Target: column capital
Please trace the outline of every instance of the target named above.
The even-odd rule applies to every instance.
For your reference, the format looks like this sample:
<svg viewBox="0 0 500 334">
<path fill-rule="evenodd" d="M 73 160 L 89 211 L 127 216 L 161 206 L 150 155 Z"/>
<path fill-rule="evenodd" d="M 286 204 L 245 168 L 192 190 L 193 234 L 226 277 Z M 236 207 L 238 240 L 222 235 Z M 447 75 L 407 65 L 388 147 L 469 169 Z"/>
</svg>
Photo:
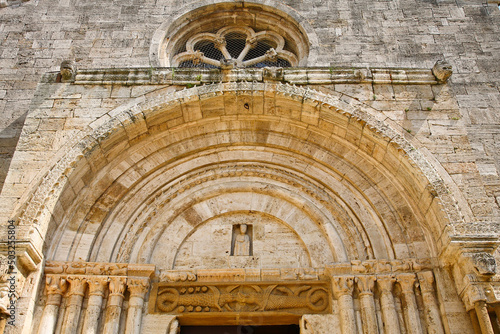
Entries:
<svg viewBox="0 0 500 334">
<path fill-rule="evenodd" d="M 366 276 L 357 276 L 355 279 L 356 283 L 361 295 L 368 294 L 373 294 L 373 292 L 375 284 L 376 276 L 372 275 L 368 275 Z"/>
<path fill-rule="evenodd" d="M 123 297 L 126 287 L 127 279 L 123 277 L 111 277 L 109 281 L 109 286 L 110 296 L 116 295 L 121 296 Z"/>
<path fill-rule="evenodd" d="M 388 293 L 392 294 L 394 284 L 396 280 L 394 276 L 392 275 L 377 275 L 377 279 L 376 280 L 378 289 L 383 293 Z"/>
<path fill-rule="evenodd" d="M 77 276 L 68 276 L 67 279 L 69 283 L 69 289 L 68 294 L 69 296 L 73 295 L 77 295 L 84 296 L 85 292 L 85 284 L 87 281 L 85 277 Z"/>
<path fill-rule="evenodd" d="M 401 287 L 402 291 L 402 293 L 413 293 L 414 291 L 414 287 L 415 281 L 416 279 L 415 274 L 409 274 L 401 274 L 397 275 L 397 281 Z"/>
<path fill-rule="evenodd" d="M 135 296 L 143 298 L 149 287 L 149 279 L 147 278 L 129 278 L 127 282 L 127 288 L 130 292 L 131 296 Z"/>
<path fill-rule="evenodd" d="M 432 272 L 433 271 L 424 271 L 426 272 L 421 272 L 417 273 L 418 280 L 420 285 L 420 290 L 424 293 L 432 293 L 434 289 L 433 286 L 434 280 L 434 276 Z"/>
<path fill-rule="evenodd" d="M 56 294 L 60 295 L 64 294 L 67 289 L 67 280 L 64 278 L 60 276 L 56 275 L 47 275 L 46 278 L 46 287 L 47 295 L 51 295 Z"/>
<path fill-rule="evenodd" d="M 335 276 L 331 277 L 332 286 L 332 290 L 334 295 L 336 299 L 338 299 L 342 296 L 347 295 L 352 295 L 353 290 L 354 286 L 354 277 L 348 276 Z"/>
<path fill-rule="evenodd" d="M 95 276 L 87 278 L 87 282 L 89 286 L 89 295 L 94 295 L 103 296 L 107 285 L 109 281 L 109 278 L 104 276 Z"/>
</svg>

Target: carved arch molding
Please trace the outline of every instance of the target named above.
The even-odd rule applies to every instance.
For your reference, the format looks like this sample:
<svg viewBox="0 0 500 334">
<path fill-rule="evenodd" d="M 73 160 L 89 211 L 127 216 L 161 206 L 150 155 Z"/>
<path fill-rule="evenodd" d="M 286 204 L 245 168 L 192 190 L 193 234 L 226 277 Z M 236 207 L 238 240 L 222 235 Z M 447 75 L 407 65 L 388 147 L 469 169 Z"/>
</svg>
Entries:
<svg viewBox="0 0 500 334">
<path fill-rule="evenodd" d="M 88 183 L 75 194 L 75 188 L 62 190 L 61 198 L 72 201 L 73 212 L 85 212 L 86 218 L 72 216 L 70 211 L 54 213 L 52 218 L 60 223 L 48 253 L 50 260 L 46 266 L 46 299 L 40 309 L 40 327 L 74 333 L 83 328 L 98 326 L 95 331 L 116 332 L 139 326 L 149 327 L 156 317 L 171 317 L 181 324 L 207 325 L 217 319 L 226 325 L 262 321 L 266 324 L 302 323 L 303 331 L 320 317 L 344 333 L 351 333 L 355 329 L 388 327 L 387 332 L 416 328 L 419 334 L 426 325 L 431 332 L 442 333 L 446 325 L 440 312 L 438 278 L 441 284 L 453 281 L 441 273 L 426 230 L 444 227 L 421 221 L 417 214 L 406 228 L 413 236 L 397 233 L 399 210 L 391 203 L 408 177 L 387 179 L 387 175 L 395 176 L 391 163 L 384 165 L 366 154 L 375 150 L 365 140 L 384 143 L 386 158 L 399 156 L 407 168 L 416 168 L 401 158 L 401 151 L 387 144 L 398 137 L 397 131 L 389 132 L 374 116 L 376 112 L 353 101 L 347 103 L 334 96 L 283 84 L 229 83 L 201 87 L 174 93 L 159 91 L 147 95 L 125 112 L 117 124 L 112 120 L 95 131 L 85 151 L 90 152 L 75 162 L 65 157 L 60 163 L 71 165 L 72 171 L 61 167 L 72 184 Z M 229 221 L 252 224 L 253 256 L 236 257 L 221 251 L 193 266 L 198 256 L 214 245 L 212 235 L 218 234 L 223 248 L 230 250 Z M 284 255 L 275 248 L 277 256 L 265 259 L 266 236 L 278 233 L 273 241 L 289 241 L 288 255 L 305 254 L 304 261 L 293 266 L 278 262 Z M 104 156 L 108 162 L 89 179 L 80 178 Z M 79 220 L 81 234 L 76 236 L 67 226 L 74 218 Z M 402 195 L 417 213 L 424 201 L 409 203 L 409 191 Z M 109 145 L 126 139 L 130 144 L 117 149 Z M 418 152 L 407 142 L 408 154 L 418 158 Z M 430 201 L 425 212 L 442 208 Z M 360 192 L 361 180 L 369 180 L 369 186 Z M 89 233 L 94 239 L 92 245 L 84 240 Z M 142 310 L 147 302 L 148 311 L 144 318 Z M 144 125 L 148 133 L 135 131 Z M 377 208 L 388 208 L 382 216 Z M 383 184 L 384 192 L 373 191 Z M 356 313 L 363 316 L 360 326 Z M 76 259 L 86 253 L 84 262 Z M 74 262 L 59 262 L 68 257 Z"/>
</svg>

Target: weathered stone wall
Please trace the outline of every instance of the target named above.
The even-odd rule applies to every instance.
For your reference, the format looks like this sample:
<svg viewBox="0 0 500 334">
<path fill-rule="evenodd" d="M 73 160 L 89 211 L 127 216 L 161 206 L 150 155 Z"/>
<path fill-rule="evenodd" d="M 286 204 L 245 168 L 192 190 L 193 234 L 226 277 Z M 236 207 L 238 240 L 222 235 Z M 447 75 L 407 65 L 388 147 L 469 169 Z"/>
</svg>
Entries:
<svg viewBox="0 0 500 334">
<path fill-rule="evenodd" d="M 178 109 L 156 101 L 194 85 L 190 82 L 139 82 L 140 74 L 150 78 L 157 74 L 151 56 L 151 43 L 160 26 L 208 1 L 133 0 L 119 1 L 49 0 L 0 1 L 0 187 L 0 225 L 15 215 L 22 215 L 28 202 L 31 206 L 17 230 L 19 239 L 31 241 L 48 258 L 57 260 L 146 262 L 152 258 L 160 269 L 170 269 L 170 262 L 162 268 L 164 249 L 158 239 L 148 239 L 141 218 L 125 231 L 121 245 L 115 242 L 119 224 L 133 216 L 130 212 L 146 202 L 153 209 L 148 186 L 135 200 L 127 191 L 145 175 L 152 175 L 165 157 L 192 149 L 214 139 L 206 134 L 217 133 L 219 144 L 257 143 L 264 146 L 250 153 L 229 152 L 225 158 L 267 160 L 273 164 L 306 170 L 319 179 L 325 175 L 302 161 L 276 154 L 267 145 L 285 146 L 296 153 L 302 149 L 319 161 L 327 161 L 364 190 L 383 217 L 391 235 L 392 256 L 385 249 L 382 238 L 372 240 L 373 250 L 358 236 L 343 239 L 350 251 L 340 261 L 380 258 L 414 259 L 440 256 L 456 266 L 454 273 L 445 268 L 436 276 L 441 306 L 446 310 L 450 332 L 471 327 L 462 302 L 450 282 L 471 286 L 455 279 L 479 270 L 468 262 L 454 263 L 456 254 L 439 254 L 446 238 L 445 221 L 436 216 L 434 198 L 438 196 L 444 207 L 459 207 L 462 217 L 451 217 L 466 224 L 453 226 L 457 234 L 467 235 L 498 226 L 500 215 L 500 75 L 500 11 L 496 2 L 472 1 L 349 1 L 254 1 L 285 10 L 306 27 L 315 53 L 308 66 L 322 66 L 332 76 L 341 68 L 363 75 L 351 83 L 324 82 L 314 85 L 300 84 L 335 97 L 335 101 L 362 111 L 394 130 L 393 135 L 404 137 L 424 160 L 412 160 L 416 155 L 391 146 L 386 134 L 377 135 L 380 129 L 367 126 L 351 112 L 348 120 L 331 105 L 324 111 L 318 98 L 314 107 L 306 101 L 308 93 L 278 97 L 277 88 L 271 87 L 274 95 L 267 98 L 260 87 L 255 96 L 244 89 L 224 91 L 217 84 L 209 86 L 222 91 L 185 94 L 167 103 L 179 103 Z M 246 267 L 258 268 L 311 266 L 298 236 L 275 221 L 253 223 L 254 248 L 268 258 L 247 259 Z M 230 226 L 223 221 L 218 226 L 206 225 L 186 239 L 175 261 L 179 268 L 244 266 L 226 254 L 230 242 Z M 79 69 L 143 67 L 131 81 L 121 81 L 119 72 L 106 82 L 78 80 L 74 83 L 58 83 L 59 66 L 64 59 L 71 59 Z M 401 68 L 429 69 L 440 59 L 446 59 L 455 70 L 448 83 L 397 81 L 396 76 L 411 76 Z M 19 300 L 19 309 L 33 313 L 41 271 L 36 271 Z M 312 149 L 335 137 L 345 139 L 339 147 L 343 159 L 328 159 L 330 152 Z M 435 192 L 436 180 L 415 172 L 427 159 L 446 185 Z M 231 166 L 228 173 L 233 182 L 256 182 Z M 276 191 L 278 182 L 294 184 L 276 174 L 267 175 L 259 169 L 258 175 L 277 181 L 269 191 Z M 269 227 L 290 249 L 278 247 L 264 233 Z M 168 142 L 174 150 L 149 158 L 149 150 L 160 149 Z M 173 137 L 155 142 L 154 134 L 175 128 Z M 73 148 L 82 150 L 81 164 L 69 162 Z M 98 247 L 92 248 L 102 225 L 113 226 L 107 235 L 98 237 Z M 203 244 L 208 230 L 221 238 L 210 241 L 218 247 Z M 106 216 L 119 201 L 124 198 L 115 220 Z M 376 221 L 359 219 L 375 236 Z M 127 118 L 141 108 L 149 114 L 143 118 Z M 297 187 L 299 192 L 313 196 L 317 188 Z M 161 226 L 155 207 L 147 218 Z M 182 166 L 187 172 L 197 166 L 195 159 Z M 23 258 L 35 258 L 34 251 L 25 245 L 26 253 Z M 387 82 L 373 79 L 374 74 L 390 76 Z M 260 116 L 268 122 L 267 129 L 258 128 Z M 108 128 L 104 124 L 111 119 L 122 125 Z M 184 240 L 173 232 L 169 235 L 179 244 Z M 244 101 L 249 112 L 235 108 Z M 336 163 L 348 159 L 351 169 Z M 315 263 L 323 264 L 335 261 L 327 257 Z M 23 313 L 20 319 L 27 318 L 27 329 L 32 315 Z M 40 197 L 31 197 L 40 183 Z M 6 239 L 7 229 L 0 230 L 0 239 Z M 356 228 L 345 223 L 347 235 Z M 230 204 L 231 195 L 217 200 Z M 285 136 L 269 135 L 265 132 L 284 132 Z M 184 146 L 180 138 L 195 138 Z M 395 180 L 379 172 L 388 169 Z M 179 223 L 198 224 L 197 218 Z M 21 264 L 33 271 L 37 264 Z M 141 139 L 147 145 L 135 151 Z M 91 151 L 83 151 L 86 144 L 93 145 Z M 154 110 L 170 110 L 159 116 Z M 380 163 L 380 171 L 368 162 Z M 53 206 L 46 218 L 44 208 Z M 345 147 L 356 147 L 352 155 Z M 399 70 L 383 72 L 389 66 Z M 179 192 L 188 189 L 179 183 Z M 142 253 L 141 242 L 149 249 Z M 409 194 L 403 199 L 394 194 Z M 259 85 L 269 79 L 260 77 Z M 55 191 L 61 198 L 50 197 Z M 499 298 L 487 296 L 488 302 Z M 386 205 L 387 197 L 395 201 Z M 419 200 L 409 204 L 408 198 Z"/>
<path fill-rule="evenodd" d="M 431 67 L 436 60 L 446 58 L 454 68 L 452 84 L 443 91 L 408 92 L 402 87 L 382 91 L 379 87 L 365 87 L 362 97 L 384 110 L 386 100 L 402 102 L 389 117 L 399 120 L 433 151 L 467 197 L 473 213 L 479 218 L 499 216 L 498 139 L 499 78 L 498 73 L 499 24 L 500 12 L 496 3 L 478 1 L 343 1 L 282 1 L 301 15 L 311 26 L 317 35 L 319 44 L 317 61 L 313 65 L 330 66 Z M 120 1 L 41 1 L 7 2 L 12 5 L 1 9 L 0 37 L 2 48 L 0 60 L 1 165 L 0 178 L 2 185 L 37 83 L 44 72 L 58 69 L 62 59 L 74 59 L 78 68 L 127 67 L 150 66 L 149 46 L 154 32 L 172 13 L 186 5 L 190 1 Z M 451 113 L 438 108 L 446 97 L 448 88 L 455 95 L 457 103 Z M 31 124 L 30 128 L 52 130 L 64 126 L 59 114 L 48 124 Z M 109 99 L 98 94 L 89 109 L 109 108 Z M 128 95 L 127 88 L 114 88 L 112 94 L 117 97 L 121 94 Z M 45 144 L 51 144 L 55 139 L 50 136 L 42 138 Z M 86 118 L 81 114 L 74 114 L 79 118 Z M 27 161 L 38 158 L 27 156 Z"/>
</svg>

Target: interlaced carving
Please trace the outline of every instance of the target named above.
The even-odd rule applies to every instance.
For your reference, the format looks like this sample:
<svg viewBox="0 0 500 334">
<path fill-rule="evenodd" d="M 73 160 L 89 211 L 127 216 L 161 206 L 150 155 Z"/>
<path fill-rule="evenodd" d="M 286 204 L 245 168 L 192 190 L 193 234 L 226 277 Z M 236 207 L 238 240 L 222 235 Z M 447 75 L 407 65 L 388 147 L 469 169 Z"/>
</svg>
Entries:
<svg viewBox="0 0 500 334">
<path fill-rule="evenodd" d="M 227 283 L 189 284 L 176 285 L 165 283 L 159 283 L 156 296 L 151 296 L 155 299 L 156 311 L 177 314 L 193 312 L 252 312 L 283 311 L 300 314 L 307 313 L 328 313 L 330 309 L 330 294 L 327 283 L 317 281 L 315 282 L 303 282 L 303 284 L 294 284 L 278 283 L 280 284 L 251 282 L 241 284 Z"/>
<path fill-rule="evenodd" d="M 286 43 L 284 38 L 275 32 L 269 31 L 265 31 L 255 32 L 251 27 L 243 27 L 232 26 L 223 28 L 214 33 L 205 32 L 194 35 L 186 42 L 185 51 L 174 55 L 173 62 L 175 66 L 184 67 L 206 67 L 210 68 L 219 67 L 227 68 L 236 67 L 263 67 L 267 66 L 284 67 L 294 66 L 298 64 L 297 56 L 293 53 L 284 49 Z"/>
</svg>

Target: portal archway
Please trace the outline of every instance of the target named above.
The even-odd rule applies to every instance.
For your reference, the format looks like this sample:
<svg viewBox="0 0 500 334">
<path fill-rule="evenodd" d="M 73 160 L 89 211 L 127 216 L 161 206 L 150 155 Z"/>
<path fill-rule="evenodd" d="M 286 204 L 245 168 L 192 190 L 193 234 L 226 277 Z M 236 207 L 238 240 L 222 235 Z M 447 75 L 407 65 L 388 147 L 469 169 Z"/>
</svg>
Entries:
<svg viewBox="0 0 500 334">
<path fill-rule="evenodd" d="M 165 90 L 147 94 L 129 105 L 115 109 L 81 134 L 77 144 L 65 148 L 66 153 L 52 171 L 61 173 L 52 185 L 42 185 L 32 198 L 57 198 L 43 203 L 33 200 L 24 213 L 23 220 L 33 213 L 46 229 L 51 246 L 46 255 L 51 262 L 47 273 L 96 273 L 100 277 L 113 272 L 113 289 L 128 284 L 118 279 L 132 276 L 147 279 L 137 273 L 146 272 L 160 281 L 151 292 L 150 313 L 174 312 L 184 324 L 209 323 L 214 309 L 238 310 L 244 299 L 224 304 L 193 305 L 192 311 L 207 312 L 199 322 L 188 306 L 165 306 L 184 292 L 178 285 L 213 296 L 236 290 L 241 296 L 268 291 L 272 300 L 293 294 L 301 301 L 298 312 L 331 312 L 331 305 L 321 304 L 328 294 L 342 301 L 342 291 L 373 291 L 374 275 L 390 276 L 400 272 L 399 284 L 403 287 L 413 284 L 420 271 L 424 281 L 437 262 L 440 235 L 449 221 L 434 189 L 440 182 L 432 168 L 402 135 L 379 120 L 376 111 L 341 97 L 281 84 L 228 83 L 204 86 L 173 93 Z M 242 219 L 252 225 L 252 240 L 256 243 L 251 259 L 232 258 L 228 226 L 242 223 Z M 237 286 L 219 283 L 238 279 L 247 282 L 258 280 L 260 284 Z M 203 253 L 203 236 L 207 245 L 216 241 L 219 251 Z M 222 317 L 224 324 L 239 324 L 230 314 Z M 287 253 L 291 256 L 301 256 L 297 261 L 280 261 Z M 298 323 L 299 314 L 288 317 L 287 323 Z M 138 283 L 144 300 L 147 284 Z M 285 282 L 291 279 L 300 281 L 298 286 Z M 285 250 L 268 242 L 283 243 Z M 263 318 L 272 323 L 273 318 L 264 313 Z M 269 285 L 273 280 L 285 285 Z M 253 312 L 250 307 L 237 312 Z M 311 301 L 308 290 L 316 296 Z M 209 254 L 198 261 L 200 254 Z"/>
</svg>

